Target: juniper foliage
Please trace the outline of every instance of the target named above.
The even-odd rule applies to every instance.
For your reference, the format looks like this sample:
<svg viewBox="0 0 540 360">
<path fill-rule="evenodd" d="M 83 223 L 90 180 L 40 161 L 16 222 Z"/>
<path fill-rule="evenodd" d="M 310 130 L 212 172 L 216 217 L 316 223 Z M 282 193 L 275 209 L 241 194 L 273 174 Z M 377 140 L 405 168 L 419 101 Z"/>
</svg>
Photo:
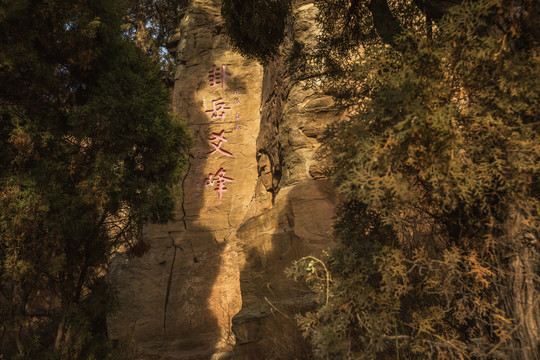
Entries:
<svg viewBox="0 0 540 360">
<path fill-rule="evenodd" d="M 534 17 L 540 9 L 533 1 L 509 2 L 481 0 L 453 7 L 433 25 L 412 1 L 400 10 L 397 3 L 391 8 L 395 18 L 400 19 L 399 30 L 390 41 L 373 31 L 375 16 L 366 7 L 353 13 L 341 1 L 319 2 L 322 34 L 318 53 L 306 55 L 311 76 L 326 79 L 325 90 L 332 94 L 348 115 L 348 119 L 331 127 L 324 142 L 330 175 L 342 193 L 350 199 L 340 210 L 335 233 L 343 245 L 327 256 L 332 276 L 331 300 L 317 311 L 298 317 L 299 324 L 310 339 L 319 358 L 351 358 L 485 359 L 536 359 L 538 355 L 539 281 L 539 159 L 538 134 L 540 79 L 539 27 Z M 295 267 L 297 277 L 314 278 L 302 262 Z M 339 31 L 340 24 L 351 27 L 352 33 Z"/>
<path fill-rule="evenodd" d="M 322 294 L 320 308 L 297 319 L 318 358 L 393 359 L 399 358 L 430 359 L 538 359 L 540 347 L 539 254 L 539 139 L 540 49 L 539 2 L 531 0 L 434 1 L 430 0 L 316 0 L 320 32 L 315 50 L 305 49 L 296 44 L 287 49 L 294 77 L 333 96 L 346 119 L 330 126 L 322 146 L 330 177 L 347 200 L 337 215 L 335 234 L 342 244 L 325 256 L 331 278 L 329 290 L 325 288 L 327 273 L 315 262 L 304 260 L 295 264 L 290 274 Z M 245 46 L 233 36 L 231 40 L 243 53 L 267 60 L 277 51 L 264 48 L 262 39 Z M 265 39 L 266 27 L 250 26 L 250 38 Z M 227 17 L 225 31 L 237 31 Z"/>
</svg>

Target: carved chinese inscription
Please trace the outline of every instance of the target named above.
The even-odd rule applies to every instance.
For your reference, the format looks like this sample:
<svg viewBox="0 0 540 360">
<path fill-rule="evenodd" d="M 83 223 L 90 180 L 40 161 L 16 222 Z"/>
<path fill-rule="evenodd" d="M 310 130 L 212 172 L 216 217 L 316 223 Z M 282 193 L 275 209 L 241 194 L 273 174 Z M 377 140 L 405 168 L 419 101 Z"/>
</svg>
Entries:
<svg viewBox="0 0 540 360">
<path fill-rule="evenodd" d="M 221 148 L 222 144 L 227 141 L 225 137 L 224 136 L 225 130 L 223 130 L 219 133 L 212 133 L 211 137 L 208 139 L 211 141 L 218 141 L 217 142 L 213 142 L 209 143 L 213 146 L 214 149 L 208 154 L 210 155 L 214 154 L 218 152 L 226 156 L 233 157 L 233 155 L 229 152 Z"/>
<path fill-rule="evenodd" d="M 220 99 L 212 100 L 212 109 L 208 110 L 205 110 L 206 113 L 211 113 L 211 118 L 212 120 L 219 119 L 224 120 L 226 115 L 225 111 L 231 110 L 231 108 L 225 106 L 225 101 L 222 101 L 222 98 L 218 98 Z"/>
<path fill-rule="evenodd" d="M 231 74 L 227 73 L 226 70 L 226 65 L 222 63 L 221 69 L 218 69 L 214 64 L 211 71 L 209 71 L 209 75 L 208 77 L 210 81 L 210 86 L 212 87 L 217 86 L 221 84 L 222 89 L 226 89 L 226 78 L 231 77 Z"/>
<path fill-rule="evenodd" d="M 215 174 L 209 173 L 208 177 L 204 179 L 204 187 L 215 186 L 214 190 L 218 192 L 218 199 L 222 199 L 223 192 L 227 191 L 225 184 L 234 180 L 230 177 L 226 177 L 226 171 L 222 166 Z M 222 90 L 226 88 L 227 79 L 233 76 L 227 72 L 226 65 L 222 64 L 220 68 L 214 64 L 208 74 L 209 83 L 210 87 L 215 87 L 220 86 Z M 219 154 L 229 157 L 234 157 L 232 153 L 223 148 L 224 144 L 228 142 L 225 136 L 225 128 L 218 133 L 212 132 L 208 139 L 213 149 L 207 155 Z M 227 114 L 231 109 L 223 98 L 219 97 L 220 98 L 212 100 L 212 108 L 204 111 L 210 115 L 211 120 L 225 120 Z M 233 100 L 235 105 L 241 105 L 240 92 L 237 88 L 234 92 Z M 235 121 L 239 121 L 240 117 L 240 113 L 236 112 L 234 114 Z M 236 123 L 234 130 L 237 131 L 241 130 L 240 124 Z M 223 96 L 223 90 L 220 94 Z"/>
<path fill-rule="evenodd" d="M 226 177 L 226 170 L 220 168 L 216 174 L 209 173 L 208 177 L 204 182 L 205 187 L 210 186 L 217 186 L 213 189 L 218 192 L 218 199 L 222 199 L 222 193 L 226 191 L 225 183 L 234 181 L 232 178 Z"/>
</svg>

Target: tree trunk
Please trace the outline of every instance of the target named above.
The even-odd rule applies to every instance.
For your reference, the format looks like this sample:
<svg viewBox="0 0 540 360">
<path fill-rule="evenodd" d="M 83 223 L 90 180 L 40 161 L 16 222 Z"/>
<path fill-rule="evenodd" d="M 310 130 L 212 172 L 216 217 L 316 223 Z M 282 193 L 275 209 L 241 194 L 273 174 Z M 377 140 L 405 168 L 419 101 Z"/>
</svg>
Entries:
<svg viewBox="0 0 540 360">
<path fill-rule="evenodd" d="M 372 14 L 373 23 L 377 33 L 384 42 L 394 47 L 396 46 L 395 37 L 403 32 L 403 29 L 396 18 L 392 13 L 386 0 L 372 0 L 366 5 Z"/>
<path fill-rule="evenodd" d="M 509 220 L 507 231 L 511 244 L 515 244 L 512 248 L 515 252 L 510 260 L 510 287 L 508 297 L 506 302 L 507 310 L 514 318 L 517 326 L 514 336 L 518 351 L 510 358 L 524 360 L 540 360 L 540 305 L 539 276 L 540 260 L 537 245 L 538 240 L 534 233 L 526 231 L 525 220 L 528 217 L 518 213 Z"/>
<path fill-rule="evenodd" d="M 534 277 L 538 275 L 538 253 L 531 248 L 524 248 L 515 255 L 511 261 L 512 277 L 512 298 L 510 303 L 517 323 L 518 328 L 515 333 L 515 337 L 519 345 L 520 353 L 516 354 L 520 359 L 527 360 L 540 360 L 540 297 Z"/>
<path fill-rule="evenodd" d="M 17 325 L 17 330 L 15 336 L 15 340 L 17 348 L 18 351 L 20 356 L 24 356 L 25 352 L 25 349 L 21 338 L 22 326 L 21 324 Z"/>
<path fill-rule="evenodd" d="M 54 345 L 56 350 L 59 350 L 62 344 L 62 343 L 64 336 L 64 331 L 65 329 L 66 319 L 63 311 L 59 324 L 58 325 L 56 337 L 55 341 L 55 345 Z"/>
</svg>

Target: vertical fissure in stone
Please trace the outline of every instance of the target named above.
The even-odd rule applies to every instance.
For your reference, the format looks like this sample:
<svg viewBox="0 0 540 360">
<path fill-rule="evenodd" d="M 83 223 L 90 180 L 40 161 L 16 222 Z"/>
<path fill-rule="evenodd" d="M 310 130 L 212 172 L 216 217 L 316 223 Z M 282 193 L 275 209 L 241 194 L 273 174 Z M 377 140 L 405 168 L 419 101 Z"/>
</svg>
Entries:
<svg viewBox="0 0 540 360">
<path fill-rule="evenodd" d="M 170 292 L 172 281 L 174 265 L 175 265 L 176 256 L 177 248 L 179 248 L 183 253 L 183 249 L 181 247 L 177 247 L 174 242 L 174 238 L 171 236 L 171 232 L 168 233 L 169 237 L 171 238 L 172 244 L 174 251 L 168 278 L 166 290 L 164 306 L 163 315 L 163 331 L 164 337 L 166 334 L 166 329 L 167 309 Z"/>
<path fill-rule="evenodd" d="M 193 155 L 189 154 L 188 159 L 188 166 L 185 174 L 183 178 L 181 183 L 182 197 L 181 204 L 182 214 L 182 218 L 181 220 L 184 226 L 184 229 L 187 230 L 186 214 L 185 207 L 185 184 L 187 177 L 189 174 L 191 167 L 191 160 L 193 157 Z"/>
</svg>

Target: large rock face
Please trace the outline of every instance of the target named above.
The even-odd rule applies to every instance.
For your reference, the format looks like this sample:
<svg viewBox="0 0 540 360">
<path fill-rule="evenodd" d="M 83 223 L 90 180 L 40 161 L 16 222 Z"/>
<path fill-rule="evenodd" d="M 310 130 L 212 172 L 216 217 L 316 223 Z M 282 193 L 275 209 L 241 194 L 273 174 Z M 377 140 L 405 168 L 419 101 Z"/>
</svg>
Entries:
<svg viewBox="0 0 540 360">
<path fill-rule="evenodd" d="M 245 59 L 230 49 L 221 31 L 220 0 L 194 0 L 184 16 L 174 45 L 180 65 L 177 70 L 172 107 L 188 124 L 194 140 L 189 169 L 180 185 L 183 195 L 178 204 L 175 222 L 162 226 L 148 225 L 144 234 L 149 250 L 141 256 L 117 255 L 110 264 L 108 278 L 117 287 L 120 309 L 108 322 L 109 336 L 119 341 L 132 358 L 196 359 L 227 358 L 262 359 L 273 356 L 285 358 L 290 355 L 276 353 L 275 349 L 284 345 L 274 343 L 284 331 L 283 324 L 291 321 L 287 313 L 304 310 L 313 304 L 313 297 L 284 276 L 283 270 L 295 260 L 307 255 L 315 254 L 332 245 L 331 228 L 337 197 L 330 184 L 322 177 L 316 160 L 317 138 L 335 115 L 331 112 L 332 100 L 289 80 L 285 66 L 279 59 L 264 68 L 256 62 Z M 314 24 L 315 9 L 311 1 L 296 1 L 287 38 L 309 45 L 317 34 Z"/>
</svg>

